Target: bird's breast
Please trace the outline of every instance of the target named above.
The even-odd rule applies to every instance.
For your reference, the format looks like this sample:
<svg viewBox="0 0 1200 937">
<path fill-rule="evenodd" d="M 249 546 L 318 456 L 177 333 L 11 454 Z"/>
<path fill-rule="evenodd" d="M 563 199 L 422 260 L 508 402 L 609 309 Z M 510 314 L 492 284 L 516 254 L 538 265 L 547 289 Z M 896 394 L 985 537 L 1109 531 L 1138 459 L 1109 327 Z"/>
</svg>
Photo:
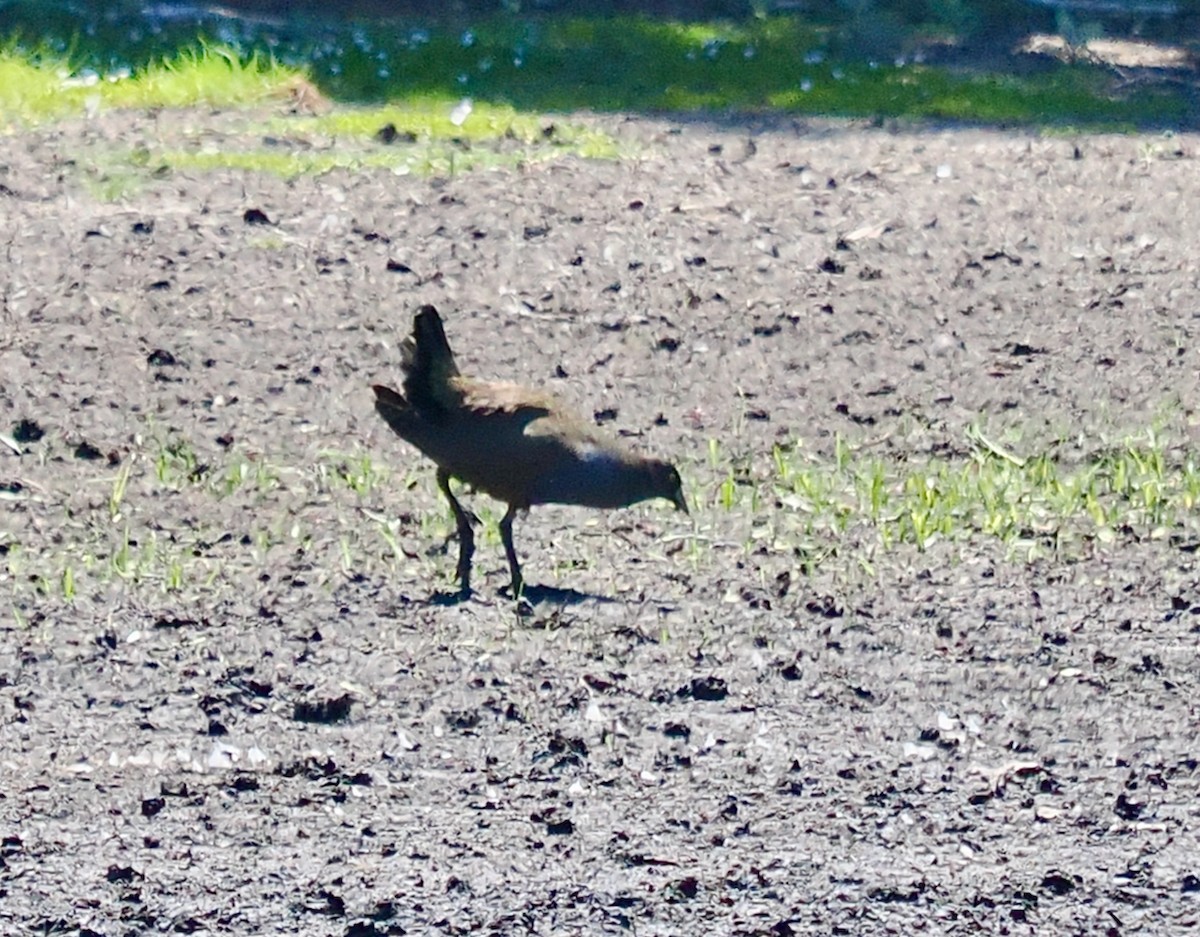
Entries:
<svg viewBox="0 0 1200 937">
<path fill-rule="evenodd" d="M 599 508 L 611 508 L 625 506 L 637 499 L 628 464 L 612 451 L 590 444 L 583 444 L 563 457 L 538 476 L 530 492 L 530 504 L 547 503 L 571 504 Z"/>
</svg>

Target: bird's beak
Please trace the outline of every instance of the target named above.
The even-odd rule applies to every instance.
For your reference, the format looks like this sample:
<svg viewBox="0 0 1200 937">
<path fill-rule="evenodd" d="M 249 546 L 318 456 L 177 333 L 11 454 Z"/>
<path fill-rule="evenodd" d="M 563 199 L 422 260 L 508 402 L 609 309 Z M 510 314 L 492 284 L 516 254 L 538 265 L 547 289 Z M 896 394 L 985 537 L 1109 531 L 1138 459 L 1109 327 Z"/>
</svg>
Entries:
<svg viewBox="0 0 1200 937">
<path fill-rule="evenodd" d="M 681 511 L 686 514 L 690 514 L 685 496 L 681 487 L 676 489 L 672 497 L 673 503 L 677 510 Z"/>
</svg>

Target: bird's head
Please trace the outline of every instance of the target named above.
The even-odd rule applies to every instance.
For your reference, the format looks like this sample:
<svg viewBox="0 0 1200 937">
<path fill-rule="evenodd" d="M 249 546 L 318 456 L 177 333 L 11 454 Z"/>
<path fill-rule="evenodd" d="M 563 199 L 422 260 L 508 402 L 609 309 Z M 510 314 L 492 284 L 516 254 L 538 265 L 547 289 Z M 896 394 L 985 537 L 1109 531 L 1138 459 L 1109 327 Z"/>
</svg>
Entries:
<svg viewBox="0 0 1200 937">
<path fill-rule="evenodd" d="M 676 508 L 686 514 L 690 513 L 683 490 L 681 477 L 674 466 L 667 462 L 655 461 L 651 463 L 651 471 L 654 484 L 653 496 L 662 498 L 672 502 Z"/>
</svg>

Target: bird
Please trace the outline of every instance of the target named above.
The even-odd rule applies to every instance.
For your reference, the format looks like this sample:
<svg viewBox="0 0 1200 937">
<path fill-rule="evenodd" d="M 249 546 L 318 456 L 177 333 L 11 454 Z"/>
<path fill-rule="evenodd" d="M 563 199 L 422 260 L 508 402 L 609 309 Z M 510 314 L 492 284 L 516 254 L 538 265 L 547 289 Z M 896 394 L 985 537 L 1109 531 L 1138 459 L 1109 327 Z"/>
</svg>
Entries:
<svg viewBox="0 0 1200 937">
<path fill-rule="evenodd" d="M 511 578 L 512 596 L 521 597 L 524 581 L 513 541 L 513 523 L 517 513 L 537 505 L 555 503 L 610 510 L 661 497 L 688 514 L 688 507 L 678 470 L 667 461 L 640 455 L 571 414 L 550 394 L 514 383 L 479 380 L 460 374 L 436 307 L 422 305 L 414 315 L 412 330 L 401 345 L 403 379 L 400 391 L 374 383 L 375 409 L 392 430 L 435 463 L 437 484 L 453 512 L 460 549 L 456 573 L 462 595 L 469 595 L 476 517 L 462 507 L 449 485 L 453 478 L 508 505 L 499 527 Z"/>
</svg>

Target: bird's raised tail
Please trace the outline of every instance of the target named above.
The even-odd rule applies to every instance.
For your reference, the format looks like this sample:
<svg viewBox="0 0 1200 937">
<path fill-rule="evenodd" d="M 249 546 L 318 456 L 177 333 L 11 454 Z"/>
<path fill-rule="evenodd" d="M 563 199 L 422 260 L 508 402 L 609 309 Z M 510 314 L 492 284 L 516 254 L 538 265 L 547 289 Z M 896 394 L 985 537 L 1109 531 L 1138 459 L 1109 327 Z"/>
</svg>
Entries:
<svg viewBox="0 0 1200 937">
<path fill-rule="evenodd" d="M 390 388 L 382 385 L 372 385 L 376 397 L 375 408 L 379 414 L 397 434 L 404 438 L 408 437 L 420 423 L 420 417 L 403 396 Z"/>
<path fill-rule="evenodd" d="M 405 375 L 403 383 L 404 394 L 409 404 L 423 414 L 432 416 L 456 405 L 460 395 L 451 385 L 452 379 L 460 375 L 444 331 L 440 315 L 432 305 L 423 305 L 418 310 L 414 318 L 412 331 L 401 346 L 403 368 Z"/>
</svg>

